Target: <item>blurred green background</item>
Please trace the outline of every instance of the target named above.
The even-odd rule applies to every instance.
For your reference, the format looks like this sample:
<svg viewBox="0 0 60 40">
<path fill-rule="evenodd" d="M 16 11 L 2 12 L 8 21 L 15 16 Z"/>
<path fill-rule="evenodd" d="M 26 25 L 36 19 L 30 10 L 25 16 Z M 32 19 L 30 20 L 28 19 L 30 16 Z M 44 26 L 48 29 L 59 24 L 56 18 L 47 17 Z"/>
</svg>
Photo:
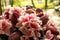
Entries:
<svg viewBox="0 0 60 40">
<path fill-rule="evenodd" d="M 55 7 L 56 6 L 60 5 L 59 2 L 60 4 L 60 0 L 0 0 L 0 14 L 3 12 L 6 7 L 6 6 L 10 5 L 14 7 L 19 6 L 19 7 L 23 7 L 27 5 L 31 5 L 35 8 L 39 8 L 46 9 L 51 9 Z"/>
</svg>

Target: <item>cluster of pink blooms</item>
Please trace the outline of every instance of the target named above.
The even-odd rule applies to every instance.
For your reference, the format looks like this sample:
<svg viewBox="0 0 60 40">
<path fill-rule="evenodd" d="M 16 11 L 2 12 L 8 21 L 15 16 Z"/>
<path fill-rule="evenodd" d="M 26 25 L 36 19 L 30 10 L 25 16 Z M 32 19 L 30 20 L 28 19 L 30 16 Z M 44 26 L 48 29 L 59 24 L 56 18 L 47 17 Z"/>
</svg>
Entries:
<svg viewBox="0 0 60 40">
<path fill-rule="evenodd" d="M 1 33 L 0 34 L 7 34 L 5 35 L 9 34 L 8 37 L 9 35 L 8 40 L 58 40 L 56 36 L 59 34 L 59 33 L 55 27 L 56 27 L 56 23 L 55 25 L 52 21 L 50 21 L 49 15 L 43 13 L 43 10 L 39 8 L 35 9 L 30 7 L 31 6 L 28 6 L 24 8 L 16 7 L 10 7 L 6 8 L 4 12 L 0 17 L 0 29 Z M 3 31 L 3 32 L 2 33 L 2 31 Z M 10 32 L 7 32 L 8 31 Z"/>
</svg>

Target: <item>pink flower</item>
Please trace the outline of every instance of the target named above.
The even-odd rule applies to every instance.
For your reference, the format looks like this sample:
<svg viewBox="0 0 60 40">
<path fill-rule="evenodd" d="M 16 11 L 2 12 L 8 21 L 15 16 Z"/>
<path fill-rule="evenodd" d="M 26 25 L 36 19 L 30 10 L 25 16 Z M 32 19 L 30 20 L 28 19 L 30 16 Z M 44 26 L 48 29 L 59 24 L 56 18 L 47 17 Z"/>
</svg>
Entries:
<svg viewBox="0 0 60 40">
<path fill-rule="evenodd" d="M 26 14 L 25 16 L 21 16 L 19 17 L 19 21 L 17 25 L 19 25 L 19 22 L 22 22 L 22 26 L 23 25 L 27 23 L 29 24 L 26 26 L 29 26 L 36 29 L 40 27 L 39 23 L 38 22 L 42 23 L 40 21 L 36 16 L 37 15 L 32 14 L 28 15 L 30 14 Z"/>
<path fill-rule="evenodd" d="M 45 38 L 44 40 L 51 40 L 46 38 Z"/>
<path fill-rule="evenodd" d="M 54 35 L 50 33 L 52 32 L 49 30 L 46 32 L 46 38 L 51 39 L 55 36 Z"/>
<path fill-rule="evenodd" d="M 41 26 L 36 22 L 31 22 L 30 25 L 30 27 L 37 29 Z"/>
<path fill-rule="evenodd" d="M 12 14 L 10 18 L 10 20 L 12 23 L 12 24 L 16 25 L 16 24 L 18 21 L 19 16 L 21 16 L 21 14 L 22 10 L 18 7 L 16 7 L 12 9 Z"/>
<path fill-rule="evenodd" d="M 12 26 L 12 25 L 8 20 L 2 19 L 1 23 L 2 22 L 1 26 L 2 24 L 2 29 L 5 31 L 9 30 Z"/>
<path fill-rule="evenodd" d="M 7 6 L 4 12 L 8 12 L 8 14 L 11 10 L 11 6 Z"/>
<path fill-rule="evenodd" d="M 21 15 L 22 9 L 19 7 L 14 7 L 12 11 L 12 12 L 18 14 L 16 15 Z"/>
<path fill-rule="evenodd" d="M 50 22 L 47 23 L 46 28 L 46 29 L 52 31 L 50 32 L 56 35 L 60 34 L 59 33 L 56 28 L 55 24 L 54 23 L 50 21 Z"/>
<path fill-rule="evenodd" d="M 12 12 L 12 10 L 10 6 L 6 8 L 3 14 L 3 17 L 6 19 L 10 19 Z"/>
<path fill-rule="evenodd" d="M 33 14 L 29 14 L 31 15 L 27 14 L 23 16 L 20 16 L 18 20 L 23 22 L 27 22 L 30 21 L 30 20 L 35 18 L 35 15 Z"/>
</svg>

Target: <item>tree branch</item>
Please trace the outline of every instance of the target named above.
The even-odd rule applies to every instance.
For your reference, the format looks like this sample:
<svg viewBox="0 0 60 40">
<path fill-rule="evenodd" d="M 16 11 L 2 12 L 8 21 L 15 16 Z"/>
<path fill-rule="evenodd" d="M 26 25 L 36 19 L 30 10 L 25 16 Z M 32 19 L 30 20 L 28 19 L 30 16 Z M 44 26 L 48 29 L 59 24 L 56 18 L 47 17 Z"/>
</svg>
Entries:
<svg viewBox="0 0 60 40">
<path fill-rule="evenodd" d="M 1 0 L 0 1 L 0 16 L 2 13 L 2 9 L 1 4 Z"/>
</svg>

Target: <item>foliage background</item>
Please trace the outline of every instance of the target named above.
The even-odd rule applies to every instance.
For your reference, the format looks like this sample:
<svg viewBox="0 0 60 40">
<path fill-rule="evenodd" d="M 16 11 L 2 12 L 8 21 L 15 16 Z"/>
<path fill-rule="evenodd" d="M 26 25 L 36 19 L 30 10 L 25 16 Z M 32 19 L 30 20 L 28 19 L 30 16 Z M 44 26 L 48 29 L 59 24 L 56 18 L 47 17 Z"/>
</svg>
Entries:
<svg viewBox="0 0 60 40">
<path fill-rule="evenodd" d="M 58 5 L 59 5 L 59 0 L 0 0 L 0 13 L 2 9 L 2 13 L 6 7 L 6 6 L 10 5 L 14 7 L 19 6 L 19 7 L 23 7 L 27 5 L 31 5 L 35 8 L 40 8 L 45 9 L 45 8 L 49 9 L 53 8 Z M 46 4 L 46 2 L 47 2 L 47 3 Z"/>
</svg>

